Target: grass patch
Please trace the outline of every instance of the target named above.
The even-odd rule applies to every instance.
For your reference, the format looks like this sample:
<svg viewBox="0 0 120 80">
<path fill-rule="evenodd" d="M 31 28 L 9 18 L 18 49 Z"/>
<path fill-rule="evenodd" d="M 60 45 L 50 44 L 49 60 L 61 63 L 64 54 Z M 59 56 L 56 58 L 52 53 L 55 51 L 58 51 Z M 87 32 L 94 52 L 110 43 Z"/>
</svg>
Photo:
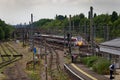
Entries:
<svg viewBox="0 0 120 80">
<path fill-rule="evenodd" d="M 68 54 L 67 54 L 64 59 L 64 62 L 67 63 L 71 63 L 71 56 Z"/>
<path fill-rule="evenodd" d="M 27 73 L 31 80 L 41 80 L 41 78 L 40 74 L 42 70 L 40 70 L 44 68 L 40 65 L 41 63 L 41 62 L 40 60 L 40 64 L 36 64 L 35 66 L 35 70 L 33 70 L 33 63 L 32 63 L 28 66 L 30 67 L 26 69 L 26 73 Z"/>
<path fill-rule="evenodd" d="M 41 80 L 39 76 L 40 76 L 36 71 L 32 72 L 34 71 L 26 71 L 31 80 Z"/>
<path fill-rule="evenodd" d="M 95 41 L 98 43 L 104 42 L 104 38 L 95 38 Z"/>
</svg>

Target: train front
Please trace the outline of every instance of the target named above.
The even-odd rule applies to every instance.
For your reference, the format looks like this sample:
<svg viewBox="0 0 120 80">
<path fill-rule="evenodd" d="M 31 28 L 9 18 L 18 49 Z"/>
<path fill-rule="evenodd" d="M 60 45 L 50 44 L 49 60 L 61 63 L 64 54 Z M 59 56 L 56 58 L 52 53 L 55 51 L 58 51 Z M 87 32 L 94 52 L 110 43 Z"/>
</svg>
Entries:
<svg viewBox="0 0 120 80">
<path fill-rule="evenodd" d="M 76 44 L 76 46 L 80 46 L 81 47 L 85 45 L 84 40 L 83 38 L 79 36 L 80 37 L 75 38 L 77 39 Z"/>
</svg>

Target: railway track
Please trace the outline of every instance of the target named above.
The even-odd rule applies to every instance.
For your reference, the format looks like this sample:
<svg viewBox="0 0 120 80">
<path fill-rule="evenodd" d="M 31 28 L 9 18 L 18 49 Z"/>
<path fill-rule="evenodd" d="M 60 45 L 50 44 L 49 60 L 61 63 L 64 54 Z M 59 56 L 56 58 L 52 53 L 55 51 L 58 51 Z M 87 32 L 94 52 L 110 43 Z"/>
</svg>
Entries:
<svg viewBox="0 0 120 80">
<path fill-rule="evenodd" d="M 52 80 L 56 80 L 58 77 L 57 75 L 58 75 L 63 77 L 59 77 L 62 78 L 65 77 L 61 74 L 62 72 L 62 70 L 60 66 L 59 54 L 57 52 L 54 48 L 50 48 L 52 49 L 49 49 L 50 53 L 49 62 L 50 60 L 49 65 L 50 75 Z M 61 79 L 59 80 L 63 80 L 65 79 Z M 56 72 L 57 74 L 56 76 Z"/>
<path fill-rule="evenodd" d="M 49 57 L 49 72 L 51 79 L 52 80 L 69 80 L 71 79 L 66 79 L 66 75 L 65 74 L 64 75 L 65 71 L 63 71 L 63 67 L 62 69 L 60 65 L 60 60 L 59 53 L 57 52 L 62 51 L 64 51 L 64 49 L 68 50 L 68 47 L 64 47 L 64 44 L 59 44 L 52 42 L 46 42 L 46 45 L 42 43 L 44 43 L 44 40 L 41 41 L 43 42 L 39 41 L 41 42 L 35 41 L 36 46 L 38 44 L 43 44 L 43 46 L 46 46 L 48 51 L 50 52 L 48 52 L 50 56 Z M 61 64 L 65 66 L 64 67 L 68 70 L 70 71 L 68 71 L 73 77 L 74 75 L 74 79 L 72 80 L 76 79 L 74 80 L 86 80 L 76 74 L 74 74 L 76 73 L 72 71 L 69 67 L 70 66 L 65 65 L 63 64 L 65 63 Z M 83 51 L 88 52 L 86 50 L 88 47 L 89 46 L 81 47 L 82 48 L 74 47 L 72 45 L 71 50 L 73 47 L 76 51 L 76 48 L 78 53 L 80 49 L 81 52 L 79 53 L 83 53 Z"/>
<path fill-rule="evenodd" d="M 22 46 L 13 42 L 8 43 L 4 44 L 5 46 L 9 45 L 8 48 L 8 49 L 12 50 L 10 51 L 14 53 L 10 55 L 19 55 L 19 53 L 21 53 L 25 56 L 21 59 L 21 57 L 16 57 L 14 56 L 16 59 L 14 60 L 14 64 L 10 65 L 12 66 L 7 66 L 4 71 L 4 74 L 8 77 L 4 80 L 31 80 L 30 77 L 29 78 L 25 71 L 25 66 L 26 68 L 25 64 L 27 61 L 26 62 L 27 59 L 26 58 L 28 54 L 25 54 L 29 52 L 24 48 L 24 49 L 21 47 Z M 17 51 L 14 50 L 18 49 L 17 50 Z M 16 63 L 15 61 L 16 60 Z"/>
<path fill-rule="evenodd" d="M 47 53 L 48 58 L 48 62 L 47 60 L 48 64 L 47 62 L 49 75 L 50 76 L 50 80 L 69 80 L 67 75 L 65 73 L 63 69 L 62 67 L 61 69 L 61 65 L 60 62 L 61 64 L 60 59 L 59 53 L 58 53 L 60 49 L 55 47 L 56 46 L 54 46 L 50 44 L 46 43 L 47 44 L 43 44 L 42 46 L 46 46 L 46 51 L 48 54 Z"/>
<path fill-rule="evenodd" d="M 2 68 L 8 65 L 9 64 L 10 64 L 22 58 L 20 57 L 14 57 L 14 55 L 18 55 L 17 51 L 14 49 L 13 50 L 13 46 L 12 48 L 8 43 L 3 42 L 5 43 L 0 44 L 0 48 L 1 52 L 0 53 L 2 61 L 0 63 L 0 68 Z"/>
<path fill-rule="evenodd" d="M 6 47 L 2 44 L 1 43 L 1 47 L 4 53 L 5 56 L 6 54 L 7 59 L 10 60 L 10 57 L 8 56 L 9 54 L 6 49 Z"/>
<path fill-rule="evenodd" d="M 34 41 L 35 45 L 36 46 L 41 47 L 43 47 L 41 48 L 46 47 L 47 59 L 48 57 L 47 62 L 48 67 L 46 68 L 48 68 L 48 72 L 49 74 L 50 80 L 70 80 L 68 76 L 65 72 L 63 67 L 61 68 L 61 64 L 63 66 L 63 61 L 62 64 L 61 63 L 60 65 L 61 61 L 60 57 L 61 59 L 59 51 L 64 51 L 64 45 L 63 44 L 59 44 L 48 42 L 44 40 L 40 40 L 42 41 L 37 42 L 39 41 Z M 60 53 L 63 54 L 64 56 L 64 53 Z"/>
</svg>

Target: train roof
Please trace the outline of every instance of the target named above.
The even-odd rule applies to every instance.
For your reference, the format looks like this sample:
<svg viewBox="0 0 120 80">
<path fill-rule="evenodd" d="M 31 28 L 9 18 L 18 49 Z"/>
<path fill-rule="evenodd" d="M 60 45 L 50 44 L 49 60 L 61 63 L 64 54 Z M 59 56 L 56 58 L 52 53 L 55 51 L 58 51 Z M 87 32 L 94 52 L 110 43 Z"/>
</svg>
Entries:
<svg viewBox="0 0 120 80">
<path fill-rule="evenodd" d="M 64 36 L 58 35 L 53 35 L 41 34 L 41 36 L 47 36 L 45 37 L 49 36 L 53 37 L 64 38 Z M 77 37 L 72 37 L 73 39 Z"/>
</svg>

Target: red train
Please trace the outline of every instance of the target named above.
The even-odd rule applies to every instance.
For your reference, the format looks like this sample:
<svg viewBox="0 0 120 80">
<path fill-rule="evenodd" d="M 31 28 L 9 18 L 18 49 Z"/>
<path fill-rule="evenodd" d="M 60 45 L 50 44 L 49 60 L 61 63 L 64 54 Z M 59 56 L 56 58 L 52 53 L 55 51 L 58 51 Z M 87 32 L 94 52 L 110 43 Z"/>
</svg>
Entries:
<svg viewBox="0 0 120 80">
<path fill-rule="evenodd" d="M 64 36 L 52 35 L 39 34 L 35 34 L 34 38 L 37 40 L 39 40 L 41 38 L 45 38 L 47 40 L 45 41 L 52 42 L 63 44 L 66 43 L 64 44 L 68 44 L 68 41 L 66 36 L 64 40 Z M 71 45 L 76 46 L 85 46 L 86 44 L 85 40 L 81 37 L 80 36 L 78 37 L 72 37 L 71 40 Z"/>
</svg>

